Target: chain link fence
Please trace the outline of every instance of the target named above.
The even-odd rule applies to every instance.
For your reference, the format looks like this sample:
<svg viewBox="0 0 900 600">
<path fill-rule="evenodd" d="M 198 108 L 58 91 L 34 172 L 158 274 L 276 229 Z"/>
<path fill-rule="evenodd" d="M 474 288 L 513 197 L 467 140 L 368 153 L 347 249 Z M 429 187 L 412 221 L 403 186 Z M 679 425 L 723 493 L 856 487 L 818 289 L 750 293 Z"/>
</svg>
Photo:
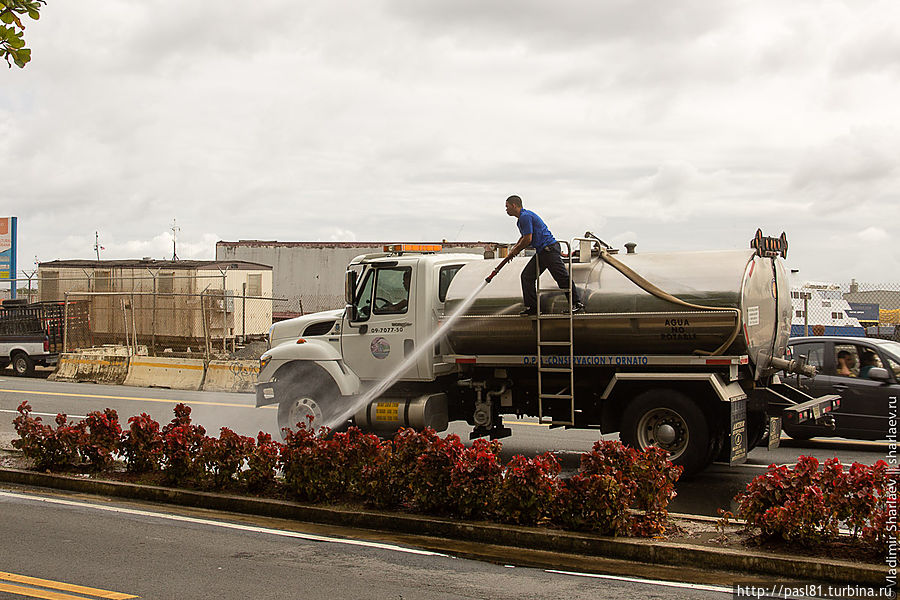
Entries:
<svg viewBox="0 0 900 600">
<path fill-rule="evenodd" d="M 885 284 L 863 283 L 853 280 L 848 283 L 809 283 L 794 287 L 791 292 L 793 313 L 792 326 L 792 336 L 836 335 L 863 336 L 900 340 L 900 284 Z"/>
<path fill-rule="evenodd" d="M 206 357 L 232 354 L 237 346 L 264 339 L 273 322 L 276 303 L 284 304 L 287 299 L 271 297 L 271 277 L 266 290 L 262 285 L 266 280 L 260 274 L 234 270 L 223 270 L 217 275 L 200 275 L 163 269 L 147 270 L 146 274 L 121 273 L 108 269 L 90 271 L 83 268 L 83 274 L 27 273 L 17 280 L 17 304 L 40 307 L 45 313 L 53 307 L 55 349 L 62 351 L 107 345 L 125 346 L 132 352 L 156 355 L 167 353 L 200 353 Z"/>
</svg>

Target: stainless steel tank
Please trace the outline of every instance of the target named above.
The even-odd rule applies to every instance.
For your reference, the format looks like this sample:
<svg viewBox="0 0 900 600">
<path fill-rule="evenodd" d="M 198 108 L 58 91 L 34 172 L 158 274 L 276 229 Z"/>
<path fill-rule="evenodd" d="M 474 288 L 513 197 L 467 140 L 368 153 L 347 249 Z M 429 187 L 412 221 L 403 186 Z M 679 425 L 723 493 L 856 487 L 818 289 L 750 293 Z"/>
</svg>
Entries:
<svg viewBox="0 0 900 600">
<path fill-rule="evenodd" d="M 790 329 L 791 305 L 788 279 L 782 259 L 759 257 L 755 250 L 628 254 L 614 257 L 662 290 L 687 302 L 714 310 L 691 310 L 649 294 L 597 256 L 588 263 L 573 263 L 573 280 L 583 291 L 585 312 L 574 317 L 574 353 L 580 355 L 609 354 L 687 354 L 698 353 L 747 354 L 759 369 L 769 366 L 769 356 L 783 357 Z M 532 354 L 536 352 L 536 319 L 518 315 L 523 308 L 520 275 L 529 258 L 517 257 L 500 271 L 448 333 L 448 341 L 457 354 Z M 498 259 L 466 264 L 455 277 L 448 290 L 444 314 L 450 316 L 497 265 Z M 544 292 L 541 313 L 565 313 L 569 309 L 561 291 Z M 542 339 L 567 339 L 568 319 L 543 321 Z M 540 280 L 541 289 L 558 287 L 546 270 Z M 739 333 L 727 348 L 721 348 L 735 332 L 736 308 L 740 313 Z"/>
</svg>

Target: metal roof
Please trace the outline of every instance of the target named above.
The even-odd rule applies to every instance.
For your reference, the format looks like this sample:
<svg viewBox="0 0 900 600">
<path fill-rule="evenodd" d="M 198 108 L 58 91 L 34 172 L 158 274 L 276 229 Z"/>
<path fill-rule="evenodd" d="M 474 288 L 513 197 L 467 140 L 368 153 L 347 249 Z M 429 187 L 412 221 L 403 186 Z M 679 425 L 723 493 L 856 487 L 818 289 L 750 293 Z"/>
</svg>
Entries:
<svg viewBox="0 0 900 600">
<path fill-rule="evenodd" d="M 205 269 L 232 270 L 272 270 L 272 266 L 263 264 L 239 260 L 180 260 L 176 261 L 149 259 L 95 260 L 74 259 L 70 260 L 57 260 L 38 263 L 38 268 L 154 268 L 174 270 L 201 270 Z"/>
<path fill-rule="evenodd" d="M 344 248 L 379 248 L 389 244 L 401 243 L 397 241 L 373 241 L 369 242 L 349 241 L 299 241 L 289 242 L 258 240 L 240 240 L 238 241 L 218 241 L 216 245 L 224 247 L 289 247 L 319 249 Z M 469 242 L 429 241 L 431 242 L 405 241 L 403 243 L 439 244 L 446 248 L 470 248 L 479 247 L 492 250 L 502 243 L 494 242 L 473 241 Z"/>
</svg>

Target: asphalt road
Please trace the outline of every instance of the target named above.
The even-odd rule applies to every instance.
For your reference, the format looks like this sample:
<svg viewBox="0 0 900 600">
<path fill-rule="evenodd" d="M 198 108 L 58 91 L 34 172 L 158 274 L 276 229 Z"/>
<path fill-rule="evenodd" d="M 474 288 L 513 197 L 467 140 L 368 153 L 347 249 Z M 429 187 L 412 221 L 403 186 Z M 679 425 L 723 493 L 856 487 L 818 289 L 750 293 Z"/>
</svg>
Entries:
<svg viewBox="0 0 900 600">
<path fill-rule="evenodd" d="M 54 382 L 41 378 L 19 378 L 0 375 L 0 443 L 7 442 L 15 437 L 12 421 L 17 406 L 25 399 L 30 403 L 34 412 L 49 420 L 59 411 L 74 417 L 109 407 L 117 410 L 123 424 L 131 416 L 145 412 L 162 424 L 171 420 L 173 406 L 181 401 L 191 406 L 194 421 L 204 426 L 210 435 L 218 435 L 220 427 L 228 427 L 243 435 L 254 436 L 261 430 L 278 436 L 275 407 L 255 408 L 253 394 L 197 392 L 162 389 Z M 773 451 L 761 448 L 751 451 L 746 464 L 733 467 L 716 464 L 692 479 L 678 482 L 678 496 L 670 506 L 671 511 L 716 516 L 719 508 L 733 510 L 733 497 L 754 477 L 764 472 L 769 464 L 793 464 L 800 455 L 813 455 L 821 461 L 837 456 L 844 463 L 860 462 L 870 464 L 886 456 L 888 449 L 887 443 L 821 438 L 799 443 L 785 437 L 781 447 Z M 599 436 L 596 432 L 580 430 L 552 430 L 531 420 L 512 420 L 506 421 L 513 430 L 513 436 L 503 440 L 503 455 L 506 460 L 516 454 L 532 455 L 548 451 L 556 452 L 566 472 L 576 472 L 581 453 L 589 450 Z M 452 424 L 449 433 L 457 433 L 464 441 L 468 439 L 469 428 L 464 424 Z"/>
<path fill-rule="evenodd" d="M 203 511 L 178 509 L 130 502 L 113 501 L 0 487 L 0 521 L 4 539 L 0 553 L 0 599 L 30 597 L 65 599 L 79 598 L 236 599 L 254 598 L 277 599 L 318 598 L 451 599 L 639 599 L 648 598 L 724 599 L 731 596 L 730 586 L 683 584 L 618 576 L 555 572 L 456 558 L 446 554 L 429 552 L 389 542 L 342 537 L 339 532 L 325 532 L 271 519 L 238 517 Z"/>
</svg>

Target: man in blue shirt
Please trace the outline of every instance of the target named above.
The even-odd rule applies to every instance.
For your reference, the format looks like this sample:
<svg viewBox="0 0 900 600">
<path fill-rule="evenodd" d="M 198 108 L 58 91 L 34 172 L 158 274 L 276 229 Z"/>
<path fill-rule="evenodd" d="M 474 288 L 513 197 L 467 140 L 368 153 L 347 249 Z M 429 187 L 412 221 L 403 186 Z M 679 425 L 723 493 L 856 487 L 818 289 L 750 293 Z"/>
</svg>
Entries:
<svg viewBox="0 0 900 600">
<path fill-rule="evenodd" d="M 525 267 L 521 274 L 521 279 L 525 309 L 520 313 L 524 316 L 536 314 L 537 299 L 536 284 L 539 277 L 538 264 L 541 272 L 548 269 L 561 290 L 573 289 L 573 312 L 581 312 L 584 308 L 578 288 L 570 283 L 570 276 L 561 256 L 561 247 L 541 218 L 533 212 L 523 208 L 522 200 L 519 196 L 513 195 L 506 199 L 506 214 L 517 218 L 517 224 L 521 237 L 498 268 L 529 246 L 535 248 L 536 253 Z"/>
</svg>

